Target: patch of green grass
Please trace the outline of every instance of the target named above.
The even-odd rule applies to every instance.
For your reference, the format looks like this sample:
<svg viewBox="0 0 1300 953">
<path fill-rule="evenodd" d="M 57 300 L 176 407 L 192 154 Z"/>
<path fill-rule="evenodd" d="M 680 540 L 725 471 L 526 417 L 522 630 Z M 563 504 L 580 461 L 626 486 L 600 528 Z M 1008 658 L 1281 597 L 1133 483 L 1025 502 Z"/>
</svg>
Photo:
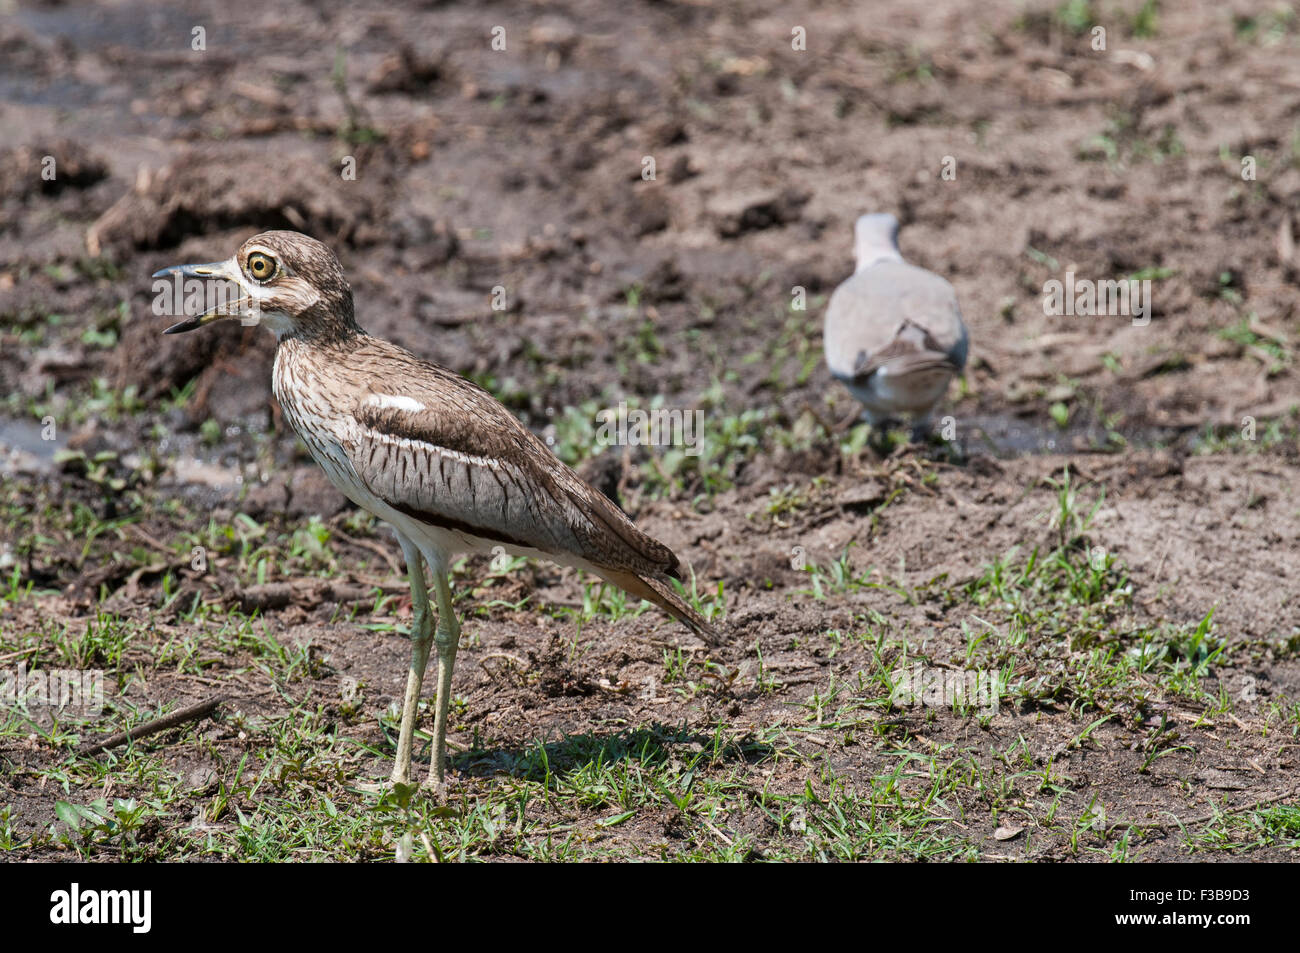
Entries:
<svg viewBox="0 0 1300 953">
<path fill-rule="evenodd" d="M 910 753 L 902 753 L 894 767 L 859 784 L 825 771 L 816 786 L 810 780 L 799 795 L 767 795 L 759 802 L 778 829 L 796 835 L 802 841 L 799 850 L 786 858 L 817 861 L 908 860 L 976 860 L 980 850 L 947 825 L 949 800 L 965 783 L 961 766 Z"/>
<path fill-rule="evenodd" d="M 809 502 L 806 492 L 792 485 L 787 485 L 783 487 L 772 487 L 769 491 L 767 504 L 764 510 L 764 514 L 773 525 L 780 526 L 788 525 L 785 519 L 796 515 L 806 508 Z"/>
<path fill-rule="evenodd" d="M 1047 253 L 1039 250 L 1027 245 L 1025 255 L 1038 264 L 1042 265 L 1052 272 L 1056 272 L 1060 270 L 1060 264 L 1058 260 Z"/>
<path fill-rule="evenodd" d="M 1056 482 L 1057 506 L 1050 519 L 1057 545 L 1049 550 L 1034 548 L 1024 558 L 1014 551 L 988 565 L 981 576 L 964 586 L 964 597 L 980 610 L 979 620 L 1008 636 L 990 642 L 981 654 L 985 666 L 997 666 L 1024 659 L 1024 645 L 1031 645 L 1037 674 L 1011 683 L 1009 695 L 1029 705 L 1053 698 L 1081 714 L 1092 711 L 1135 717 L 1163 697 L 1180 697 L 1204 703 L 1213 700 L 1204 683 L 1224 660 L 1226 642 L 1213 631 L 1213 609 L 1196 624 L 1152 627 L 1138 622 L 1132 612 L 1133 585 L 1127 572 L 1111 554 L 1092 544 L 1086 535 L 1102 499 L 1086 508 L 1068 473 Z"/>
<path fill-rule="evenodd" d="M 167 812 L 158 801 L 141 803 L 131 799 L 114 798 L 111 803 L 104 797 L 85 805 L 56 800 L 55 811 L 59 822 L 51 832 L 53 842 L 71 848 L 84 860 L 106 853 L 114 854 L 116 859 L 122 861 L 145 859 L 146 855 L 139 844 L 139 834 L 147 820 L 165 816 Z"/>
<path fill-rule="evenodd" d="M 1292 354 L 1287 341 L 1273 333 L 1264 331 L 1258 323 L 1256 316 L 1253 312 L 1244 316 L 1236 323 L 1217 332 L 1218 337 L 1237 344 L 1269 359 L 1268 374 L 1273 375 L 1292 363 Z"/>
<path fill-rule="evenodd" d="M 347 755 L 314 732 L 309 718 L 304 730 L 279 720 L 265 725 L 255 750 L 269 743 L 297 751 L 290 768 L 255 770 L 256 758 L 241 762 L 239 773 L 221 788 L 208 817 L 220 827 L 199 850 L 249 861 L 296 859 L 391 859 L 452 861 L 507 857 L 543 860 L 617 859 L 629 854 L 620 844 L 622 830 L 639 826 L 644 815 L 659 820 L 667 814 L 686 836 L 682 846 L 706 845 L 699 859 L 715 859 L 709 838 L 694 833 L 709 825 L 745 792 L 736 780 L 751 758 L 763 756 L 764 744 L 732 739 L 723 728 L 705 736 L 659 727 L 607 734 L 590 733 L 513 751 L 498 746 L 475 748 L 455 758 L 469 788 L 441 805 L 406 788 L 360 799 L 342 783 L 334 758 Z M 738 859 L 746 853 L 723 841 L 715 848 Z M 490 785 L 474 778 L 479 772 L 509 780 Z M 665 839 L 661 848 L 665 858 L 676 852 Z"/>
<path fill-rule="evenodd" d="M 888 83 L 910 82 L 926 83 L 934 79 L 936 67 L 926 51 L 916 46 L 910 45 L 905 50 L 897 51 L 893 57 L 894 62 L 888 74 Z"/>
<path fill-rule="evenodd" d="M 638 469 L 635 490 L 651 498 L 694 493 L 706 498 L 731 487 L 739 470 L 758 454 L 771 430 L 767 412 L 748 410 L 735 416 L 704 410 L 700 430 L 689 433 L 693 443 L 687 447 L 676 442 L 657 446 L 634 446 L 630 448 Z M 555 418 L 552 449 L 560 459 L 573 467 L 602 452 L 622 452 L 622 446 L 608 448 L 602 444 L 601 433 L 605 418 L 597 417 L 602 412 L 594 400 L 577 408 L 569 407 Z M 624 402 L 629 415 L 642 410 L 651 414 L 666 410 L 661 395 L 644 408 L 631 399 Z M 682 409 L 681 415 L 693 414 L 695 409 Z M 616 419 L 609 426 L 618 428 Z M 688 436 L 683 425 L 683 437 Z"/>
<path fill-rule="evenodd" d="M 132 638 L 134 626 L 122 618 L 100 610 L 86 625 L 84 632 L 77 634 L 72 633 L 69 626 L 64 626 L 59 633 L 52 637 L 49 644 L 55 649 L 57 660 L 66 667 L 75 669 L 104 668 L 116 671 L 120 669 L 124 653 Z"/>
<path fill-rule="evenodd" d="M 1088 33 L 1097 22 L 1096 16 L 1091 0 L 1066 0 L 1055 10 L 1054 19 L 1057 24 L 1073 35 L 1080 36 Z"/>
<path fill-rule="evenodd" d="M 1145 0 L 1128 21 L 1128 32 L 1132 37 L 1145 39 L 1155 37 L 1158 33 L 1158 20 L 1159 0 Z"/>
<path fill-rule="evenodd" d="M 1182 831 L 1185 842 L 1191 852 L 1212 851 L 1236 852 L 1267 847 L 1300 848 L 1300 807 L 1288 804 L 1280 804 L 1241 812 L 1221 812 L 1198 828 Z"/>
<path fill-rule="evenodd" d="M 806 562 L 805 570 L 809 575 L 810 589 L 800 590 L 795 594 L 811 595 L 816 601 L 825 601 L 829 596 L 846 594 L 861 590 L 877 590 L 892 593 L 909 605 L 916 605 L 931 593 L 943 588 L 948 574 L 940 574 L 915 587 L 907 585 L 903 577 L 903 566 L 899 566 L 898 574 L 892 578 L 871 566 L 857 574 L 852 567 L 849 550 L 845 549 L 838 558 L 823 566 L 811 561 Z"/>
<path fill-rule="evenodd" d="M 44 398 L 28 398 L 18 393 L 9 394 L 4 408 L 13 416 L 27 416 L 37 420 L 52 416 L 59 428 L 75 428 L 83 426 L 89 421 L 95 420 L 102 424 L 118 424 L 142 414 L 151 409 L 140 399 L 136 386 L 130 385 L 121 389 L 113 389 L 105 378 L 95 378 L 86 386 L 66 389 L 55 394 L 52 380 Z"/>
<path fill-rule="evenodd" d="M 1257 12 L 1232 14 L 1233 33 L 1240 42 L 1257 43 L 1263 46 L 1273 46 L 1282 43 L 1295 26 L 1296 13 L 1291 3 L 1276 3 L 1270 8 Z"/>
<path fill-rule="evenodd" d="M 1078 158 L 1085 161 L 1105 160 L 1109 165 L 1120 166 L 1130 163 L 1148 161 L 1158 164 L 1186 156 L 1186 148 L 1175 126 L 1167 122 L 1157 130 L 1145 130 L 1139 127 L 1138 119 L 1132 112 L 1113 110 L 1102 131 L 1086 140 L 1078 149 Z"/>
<path fill-rule="evenodd" d="M 649 603 L 636 599 L 617 587 L 609 585 L 602 581 L 591 581 L 583 579 L 581 606 L 576 608 L 561 606 L 553 608 L 555 617 L 575 623 L 579 631 L 584 624 L 598 618 L 615 623 L 626 616 L 637 617 L 651 607 Z"/>
</svg>

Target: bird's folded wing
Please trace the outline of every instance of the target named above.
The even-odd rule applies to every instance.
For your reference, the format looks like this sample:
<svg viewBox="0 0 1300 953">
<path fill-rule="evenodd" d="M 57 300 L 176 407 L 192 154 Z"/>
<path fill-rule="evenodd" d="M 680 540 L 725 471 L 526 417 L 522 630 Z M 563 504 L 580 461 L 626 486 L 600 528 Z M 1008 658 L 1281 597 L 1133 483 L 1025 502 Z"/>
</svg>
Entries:
<svg viewBox="0 0 1300 953">
<path fill-rule="evenodd" d="M 849 379 L 855 383 L 864 383 L 882 368 L 888 368 L 887 373 L 892 376 L 902 377 L 931 370 L 940 370 L 956 373 L 961 369 L 948 353 L 938 350 L 931 339 L 920 343 L 901 336 L 873 354 L 859 352 Z"/>
<path fill-rule="evenodd" d="M 373 379 L 352 412 L 355 425 L 350 453 L 357 471 L 371 492 L 400 512 L 430 524 L 481 538 L 555 554 L 572 554 L 598 566 L 660 576 L 678 576 L 678 562 L 671 550 L 639 531 L 618 507 L 589 487 L 486 391 L 438 366 L 421 361 L 418 375 L 405 368 L 399 380 Z"/>
</svg>

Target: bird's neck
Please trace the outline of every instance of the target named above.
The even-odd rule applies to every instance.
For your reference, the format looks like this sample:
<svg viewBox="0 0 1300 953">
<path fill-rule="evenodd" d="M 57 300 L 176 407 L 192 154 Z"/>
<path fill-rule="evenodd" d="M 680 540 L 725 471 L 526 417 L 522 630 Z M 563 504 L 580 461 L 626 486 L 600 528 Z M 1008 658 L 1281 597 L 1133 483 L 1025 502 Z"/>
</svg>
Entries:
<svg viewBox="0 0 1300 953">
<path fill-rule="evenodd" d="M 273 393 L 287 415 L 293 429 L 301 434 L 305 425 L 314 417 L 329 416 L 333 411 L 328 402 L 321 403 L 319 395 L 335 388 L 340 370 L 349 366 L 349 359 L 366 336 L 363 331 L 349 336 L 285 335 L 278 340 L 273 363 L 272 378 Z"/>
<path fill-rule="evenodd" d="M 356 323 L 350 297 L 344 302 L 337 302 L 330 306 L 324 301 L 301 313 L 283 330 L 275 329 L 278 343 L 282 344 L 288 341 L 297 341 L 308 347 L 333 348 L 348 350 L 354 348 L 359 341 L 367 337 L 366 332 Z"/>
<path fill-rule="evenodd" d="M 902 263 L 903 259 L 897 248 L 890 245 L 868 244 L 859 244 L 855 250 L 855 273 L 859 273 L 880 262 L 889 262 Z"/>
</svg>

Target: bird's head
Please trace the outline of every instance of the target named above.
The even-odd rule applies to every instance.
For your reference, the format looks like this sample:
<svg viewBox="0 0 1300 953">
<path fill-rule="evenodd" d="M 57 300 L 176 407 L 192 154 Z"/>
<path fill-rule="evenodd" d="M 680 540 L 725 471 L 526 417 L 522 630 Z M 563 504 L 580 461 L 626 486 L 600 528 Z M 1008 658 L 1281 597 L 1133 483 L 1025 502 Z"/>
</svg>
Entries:
<svg viewBox="0 0 1300 953">
<path fill-rule="evenodd" d="M 902 261 L 897 242 L 899 223 L 893 214 L 883 213 L 861 215 L 855 223 L 855 249 L 856 269 L 860 271 L 881 260 Z"/>
<path fill-rule="evenodd" d="M 246 240 L 231 259 L 204 264 L 171 266 L 154 273 L 155 280 L 180 276 L 233 282 L 241 293 L 233 300 L 222 298 L 216 305 L 169 328 L 164 333 L 182 333 L 224 319 L 239 318 L 244 324 L 265 324 L 281 339 L 288 337 L 332 337 L 356 332 L 351 290 L 337 258 L 325 244 L 294 231 L 266 231 Z"/>
</svg>

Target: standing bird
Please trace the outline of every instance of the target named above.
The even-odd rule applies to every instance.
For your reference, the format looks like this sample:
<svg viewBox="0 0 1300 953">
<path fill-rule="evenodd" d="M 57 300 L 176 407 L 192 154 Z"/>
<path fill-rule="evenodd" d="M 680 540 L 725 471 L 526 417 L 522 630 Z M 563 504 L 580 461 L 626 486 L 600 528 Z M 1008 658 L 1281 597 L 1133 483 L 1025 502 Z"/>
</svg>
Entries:
<svg viewBox="0 0 1300 953">
<path fill-rule="evenodd" d="M 163 333 L 186 332 L 228 317 L 267 325 L 277 336 L 272 388 L 286 418 L 333 483 L 353 502 L 393 526 L 406 561 L 413 603 L 412 648 L 393 782 L 409 784 L 412 743 L 421 687 L 432 644 L 438 649 L 438 682 L 430 784 L 440 788 L 444 780 L 446 722 L 460 627 L 453 611 L 447 572 L 455 555 L 503 549 L 513 555 L 539 557 L 592 572 L 633 595 L 650 601 L 695 631 L 716 640 L 717 632 L 674 591 L 669 580 L 681 578 L 679 561 L 670 549 L 638 530 L 618 507 L 585 483 L 486 391 L 452 372 L 364 332 L 355 321 L 351 289 L 336 257 L 324 244 L 294 231 L 266 231 L 246 241 L 229 261 L 173 267 L 156 272 L 155 279 L 175 275 L 232 281 L 243 296 L 172 326 Z M 432 573 L 439 618 L 433 633 L 424 573 L 426 561 Z"/>
<path fill-rule="evenodd" d="M 942 277 L 903 261 L 897 245 L 899 223 L 892 214 L 862 215 L 855 224 L 855 274 L 836 288 L 827 308 L 824 336 L 825 355 L 829 369 L 863 405 L 867 422 L 875 428 L 901 413 L 913 416 L 912 440 L 925 440 L 933 412 L 945 393 L 950 381 L 966 364 L 969 341 L 952 285 Z"/>
</svg>

